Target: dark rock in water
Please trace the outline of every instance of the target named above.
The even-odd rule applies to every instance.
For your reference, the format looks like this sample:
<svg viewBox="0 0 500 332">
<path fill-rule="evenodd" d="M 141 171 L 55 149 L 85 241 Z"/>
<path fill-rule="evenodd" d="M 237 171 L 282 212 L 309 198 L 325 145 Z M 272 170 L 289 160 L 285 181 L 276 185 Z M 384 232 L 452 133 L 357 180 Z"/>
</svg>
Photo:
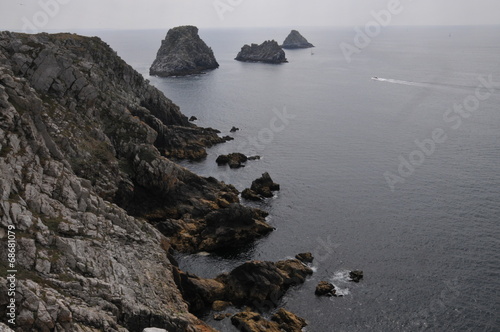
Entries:
<svg viewBox="0 0 500 332">
<path fill-rule="evenodd" d="M 231 168 L 237 168 L 244 167 L 243 163 L 247 161 L 248 159 L 244 154 L 238 153 L 232 153 L 228 155 L 221 155 L 217 157 L 216 162 L 219 165 L 224 165 L 228 164 Z"/>
<path fill-rule="evenodd" d="M 266 302 L 269 310 L 278 304 L 279 299 L 289 287 L 303 283 L 308 275 L 312 275 L 312 270 L 297 260 L 288 260 L 275 263 L 259 261 L 251 261 L 239 266 L 229 273 L 218 276 L 216 279 L 225 285 L 225 293 L 226 299 L 237 305 L 244 305 L 255 306 Z"/>
<path fill-rule="evenodd" d="M 307 324 L 305 320 L 286 310 L 281 308 L 271 317 L 271 321 L 267 320 L 257 313 L 248 310 L 238 313 L 231 317 L 231 322 L 239 331 L 252 332 L 300 332 Z"/>
<path fill-rule="evenodd" d="M 254 201 L 262 201 L 262 196 L 259 195 L 252 190 L 248 188 L 245 188 L 241 194 L 241 195 L 244 199 Z"/>
<path fill-rule="evenodd" d="M 314 47 L 314 45 L 313 45 L 306 40 L 297 30 L 292 30 L 283 43 L 282 47 L 286 49 L 290 49 L 309 48 Z"/>
<path fill-rule="evenodd" d="M 209 69 L 214 69 L 219 67 L 213 53 L 212 49 L 208 47 L 198 35 L 198 28 L 194 26 L 180 26 L 169 30 L 166 37 L 158 51 L 157 56 L 150 69 L 150 75 L 165 77 L 172 76 L 180 76 L 201 73 Z"/>
<path fill-rule="evenodd" d="M 363 280 L 363 271 L 357 270 L 353 271 L 350 271 L 349 276 L 353 282 L 359 282 L 362 278 Z"/>
<path fill-rule="evenodd" d="M 235 132 L 239 130 L 239 128 L 233 126 L 230 131 L 231 132 Z"/>
<path fill-rule="evenodd" d="M 241 50 L 236 57 L 235 60 L 247 62 L 260 62 L 276 64 L 287 62 L 286 56 L 283 50 L 276 41 L 272 40 L 270 41 L 266 41 L 258 46 L 258 44 L 244 45 Z"/>
<path fill-rule="evenodd" d="M 302 284 L 308 276 L 313 273 L 311 269 L 296 259 L 274 262 L 253 261 L 247 262 L 237 267 L 229 273 L 222 274 L 213 279 L 204 279 L 174 268 L 175 281 L 182 293 L 185 300 L 189 303 L 189 307 L 192 312 L 198 313 L 208 308 L 212 308 L 216 310 L 223 310 L 232 304 L 239 306 L 247 306 L 262 311 L 274 309 L 279 303 L 281 296 L 292 286 Z"/>
<path fill-rule="evenodd" d="M 320 296 L 336 296 L 336 291 L 334 285 L 330 283 L 325 281 L 321 281 L 317 286 L 315 291 L 315 295 Z"/>
<path fill-rule="evenodd" d="M 261 175 L 263 176 L 253 181 L 250 189 L 245 189 L 242 193 L 243 198 L 255 201 L 262 200 L 256 197 L 262 198 L 263 197 L 268 198 L 273 197 L 272 192 L 280 190 L 280 184 L 274 183 L 269 174 L 267 172 Z"/>
<path fill-rule="evenodd" d="M 305 252 L 307 253 L 301 253 L 296 255 L 295 258 L 301 261 L 301 262 L 308 263 L 312 263 L 314 259 L 313 255 L 309 252 Z"/>
<path fill-rule="evenodd" d="M 260 156 L 256 155 L 257 156 L 252 156 L 248 157 L 248 160 L 253 160 L 251 161 L 256 160 L 260 160 L 261 158 Z"/>
<path fill-rule="evenodd" d="M 196 116 L 191 116 L 189 119 L 190 122 L 198 120 Z"/>
</svg>

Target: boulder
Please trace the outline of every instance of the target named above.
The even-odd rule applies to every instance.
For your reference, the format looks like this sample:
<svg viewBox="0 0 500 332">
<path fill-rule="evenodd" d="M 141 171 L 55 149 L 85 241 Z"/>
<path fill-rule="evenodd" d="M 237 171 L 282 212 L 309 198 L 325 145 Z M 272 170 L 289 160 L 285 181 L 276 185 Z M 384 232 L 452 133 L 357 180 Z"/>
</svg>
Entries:
<svg viewBox="0 0 500 332">
<path fill-rule="evenodd" d="M 239 128 L 233 126 L 230 131 L 231 132 L 233 133 L 239 130 Z"/>
<path fill-rule="evenodd" d="M 191 116 L 189 119 L 190 123 L 191 122 L 198 120 L 196 116 Z"/>
<path fill-rule="evenodd" d="M 314 45 L 313 45 L 306 40 L 297 30 L 292 30 L 283 43 L 282 47 L 285 49 L 290 49 L 309 48 L 314 47 Z"/>
<path fill-rule="evenodd" d="M 198 35 L 198 28 L 194 26 L 180 26 L 169 30 L 158 51 L 157 56 L 150 69 L 150 75 L 163 77 L 174 76 L 180 76 L 194 74 L 198 74 L 210 69 L 214 69 L 219 67 L 212 51 Z"/>
<path fill-rule="evenodd" d="M 289 332 L 300 332 L 307 324 L 303 318 L 299 317 L 291 312 L 281 308 L 271 317 L 271 321 L 278 323 L 279 327 L 282 331 Z"/>
<path fill-rule="evenodd" d="M 259 178 L 253 181 L 250 189 L 245 189 L 242 194 L 242 197 L 246 199 L 251 200 L 257 201 L 264 197 L 264 198 L 268 198 L 273 197 L 273 191 L 277 191 L 280 190 L 280 185 L 276 183 L 275 184 L 267 171 Z"/>
<path fill-rule="evenodd" d="M 241 50 L 236 56 L 235 60 L 246 62 L 261 62 L 274 64 L 278 64 L 288 62 L 285 53 L 275 40 L 269 40 L 259 45 L 258 44 L 244 45 Z"/>
<path fill-rule="evenodd" d="M 330 283 L 325 281 L 321 281 L 317 286 L 315 291 L 315 295 L 320 296 L 336 296 L 336 291 L 334 285 Z"/>
<path fill-rule="evenodd" d="M 232 154 L 225 155 L 221 155 L 217 157 L 216 162 L 219 165 L 224 165 L 228 164 L 230 168 L 237 168 L 244 167 L 243 163 L 247 161 L 248 159 L 244 154 L 240 153 L 230 153 Z"/>
<path fill-rule="evenodd" d="M 349 272 L 349 276 L 351 280 L 349 280 L 358 283 L 362 278 L 363 280 L 363 271 L 358 270 L 354 270 Z"/>
</svg>

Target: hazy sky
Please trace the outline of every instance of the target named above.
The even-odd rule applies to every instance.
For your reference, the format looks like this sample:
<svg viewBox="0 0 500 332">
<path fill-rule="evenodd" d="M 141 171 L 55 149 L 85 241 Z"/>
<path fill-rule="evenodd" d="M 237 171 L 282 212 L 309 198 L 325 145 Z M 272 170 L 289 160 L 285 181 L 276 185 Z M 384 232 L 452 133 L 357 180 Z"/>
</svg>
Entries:
<svg viewBox="0 0 500 332">
<path fill-rule="evenodd" d="M 391 15 L 391 25 L 463 25 L 500 24 L 500 0 L 310 0 L 0 0 L 0 30 L 31 30 L 35 28 L 40 31 L 49 30 L 82 29 L 132 29 L 169 28 L 180 25 L 189 24 L 203 28 L 212 27 L 267 27 L 284 26 L 289 27 L 312 26 L 350 26 L 363 25 L 372 20 L 371 13 L 388 9 L 390 2 L 400 3 L 396 14 Z"/>
</svg>

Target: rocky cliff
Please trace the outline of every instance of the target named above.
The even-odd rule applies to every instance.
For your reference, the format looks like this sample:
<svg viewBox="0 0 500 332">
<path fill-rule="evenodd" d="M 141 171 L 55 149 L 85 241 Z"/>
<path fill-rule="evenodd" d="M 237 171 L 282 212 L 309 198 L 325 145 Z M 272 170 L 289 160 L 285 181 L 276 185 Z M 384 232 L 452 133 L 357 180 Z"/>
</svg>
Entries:
<svg viewBox="0 0 500 332">
<path fill-rule="evenodd" d="M 221 142 L 215 130 L 198 127 L 190 123 L 174 104 L 116 55 L 112 49 L 99 39 L 67 34 L 47 34 L 31 35 L 0 32 L 0 237 L 4 243 L 8 228 L 14 227 L 17 246 L 15 267 L 17 271 L 16 331 L 140 331 L 151 326 L 164 328 L 170 331 L 208 331 L 212 330 L 188 311 L 188 305 L 174 282 L 175 261 L 171 255 L 173 248 L 187 252 L 241 246 L 273 230 L 264 220 L 265 212 L 240 205 L 235 189 L 212 178 L 202 178 L 177 165 L 167 157 L 199 158 L 205 154 L 205 147 Z M 7 291 L 5 278 L 0 277 L 0 315 L 6 317 Z M 2 270 L 6 270 L 6 246 L 1 245 L 0 252 Z"/>
<path fill-rule="evenodd" d="M 244 45 L 241 50 L 236 56 L 235 60 L 247 62 L 260 62 L 276 64 L 287 62 L 286 56 L 283 50 L 276 41 L 272 40 L 270 41 L 266 41 L 258 46 L 258 44 Z"/>
<path fill-rule="evenodd" d="M 213 52 L 198 35 L 198 28 L 194 26 L 181 26 L 169 30 L 158 51 L 157 56 L 150 69 L 150 75 L 154 75 L 163 77 L 172 76 L 178 76 L 202 73 L 206 70 L 220 67 L 214 56 Z"/>
<path fill-rule="evenodd" d="M 282 47 L 285 49 L 290 49 L 309 48 L 314 47 L 314 45 L 313 45 L 306 40 L 297 30 L 292 30 L 283 43 Z"/>
</svg>

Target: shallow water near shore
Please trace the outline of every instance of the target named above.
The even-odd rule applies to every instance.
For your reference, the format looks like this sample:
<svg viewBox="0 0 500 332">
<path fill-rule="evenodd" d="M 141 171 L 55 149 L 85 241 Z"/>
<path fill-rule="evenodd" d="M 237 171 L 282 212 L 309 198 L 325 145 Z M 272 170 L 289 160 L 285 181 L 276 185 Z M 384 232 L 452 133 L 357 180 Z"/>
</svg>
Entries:
<svg viewBox="0 0 500 332">
<path fill-rule="evenodd" d="M 241 191 L 266 170 L 282 188 L 275 197 L 262 203 L 247 203 L 270 212 L 268 221 L 277 231 L 241 250 L 221 255 L 178 255 L 181 268 L 204 277 L 213 277 L 251 259 L 276 261 L 307 251 L 313 252 L 315 273 L 303 285 L 292 288 L 282 300 L 282 306 L 309 321 L 308 331 L 449 331 L 453 330 L 490 331 L 500 330 L 500 139 L 500 27 L 467 27 L 413 28 L 400 27 L 386 29 L 348 63 L 339 48 L 341 42 L 353 43 L 354 31 L 350 29 L 298 29 L 316 48 L 286 51 L 289 63 L 278 65 L 238 62 L 233 60 L 243 44 L 274 39 L 281 43 L 291 29 L 200 30 L 200 36 L 212 48 L 221 67 L 202 75 L 174 78 L 149 77 L 148 70 L 167 31 L 92 31 L 117 51 L 119 55 L 147 78 L 179 106 L 186 116 L 197 116 L 197 125 L 217 128 L 236 140 L 209 149 L 207 159 L 198 163 L 180 162 L 186 167 L 201 175 L 214 177 L 234 185 Z M 234 170 L 216 165 L 215 158 L 230 151 L 262 156 L 262 160 L 248 161 L 245 168 Z M 468 117 L 462 117 L 460 123 L 447 111 L 474 96 L 478 87 L 482 95 L 488 95 Z M 336 298 L 316 298 L 313 290 L 320 280 L 332 281 L 345 296 Z M 429 143 L 437 128 L 447 137 L 426 154 L 415 141 Z M 346 270 L 363 269 L 365 277 L 359 284 L 346 281 Z M 230 320 L 215 322 L 207 318 L 211 325 L 223 331 L 232 331 Z M 404 179 L 391 189 L 385 177 L 386 172 Z M 480 76 L 487 79 L 489 75 L 497 85 L 491 90 L 481 84 Z M 409 162 L 412 155 L 416 164 L 412 171 L 402 166 L 400 156 Z M 232 126 L 241 128 L 235 134 L 228 133 Z M 404 178 L 397 168 L 407 171 Z"/>
</svg>

